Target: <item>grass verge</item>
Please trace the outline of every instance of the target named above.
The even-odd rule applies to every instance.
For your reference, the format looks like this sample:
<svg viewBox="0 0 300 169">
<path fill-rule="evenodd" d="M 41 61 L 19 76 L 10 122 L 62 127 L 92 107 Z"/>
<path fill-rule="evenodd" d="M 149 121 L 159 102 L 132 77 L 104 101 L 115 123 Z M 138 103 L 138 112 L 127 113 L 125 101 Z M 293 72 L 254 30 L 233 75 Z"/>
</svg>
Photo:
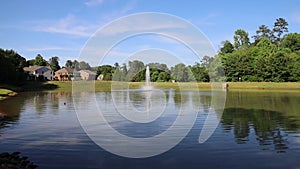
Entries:
<svg viewBox="0 0 300 169">
<path fill-rule="evenodd" d="M 27 82 L 20 87 L 10 86 L 4 85 L 0 85 L 0 98 L 6 97 L 10 94 L 14 93 L 14 91 L 42 91 L 65 92 L 72 92 L 72 81 L 49 81 L 47 82 Z M 300 90 L 300 82 L 286 82 L 282 83 L 268 82 L 228 82 L 229 86 L 228 90 Z M 158 88 L 171 89 L 179 90 L 184 91 L 211 90 L 213 84 L 209 83 L 200 82 L 196 83 L 182 83 L 160 82 L 152 82 L 152 85 Z M 95 88 L 95 92 L 102 92 L 111 91 L 112 82 L 116 87 L 120 86 L 120 89 L 125 88 L 138 88 L 144 84 L 144 82 L 122 82 L 100 81 L 93 81 Z M 76 81 L 73 83 L 81 83 L 79 91 L 85 91 L 84 86 L 90 84 L 90 82 L 84 81 Z M 216 84 L 220 86 L 220 82 Z"/>
<path fill-rule="evenodd" d="M 282 83 L 268 82 L 229 82 L 229 90 L 245 90 L 243 89 L 250 90 L 300 90 L 300 82 L 286 82 Z M 153 82 L 152 85 L 159 88 L 163 88 L 167 89 L 171 88 L 177 90 L 186 90 L 190 91 L 203 90 L 209 90 L 212 88 L 212 84 L 203 82 L 193 83 L 181 83 L 161 82 Z M 43 88 L 47 91 L 68 92 L 72 91 L 72 81 L 49 81 L 44 84 L 44 86 L 57 86 L 54 88 Z M 112 82 L 109 81 L 94 81 L 95 89 L 96 92 L 100 92 L 111 91 Z M 128 88 L 138 88 L 144 84 L 144 82 L 113 82 L 115 84 L 120 84 L 120 86 Z M 91 82 L 79 81 L 83 87 L 85 83 L 89 83 Z M 33 91 L 37 89 L 36 87 L 32 88 Z M 220 86 L 220 83 L 215 83 Z"/>
<path fill-rule="evenodd" d="M 4 84 L 0 84 L 0 100 L 2 100 L 8 97 L 17 95 L 17 92 L 21 91 L 21 88 L 16 86 Z"/>
</svg>

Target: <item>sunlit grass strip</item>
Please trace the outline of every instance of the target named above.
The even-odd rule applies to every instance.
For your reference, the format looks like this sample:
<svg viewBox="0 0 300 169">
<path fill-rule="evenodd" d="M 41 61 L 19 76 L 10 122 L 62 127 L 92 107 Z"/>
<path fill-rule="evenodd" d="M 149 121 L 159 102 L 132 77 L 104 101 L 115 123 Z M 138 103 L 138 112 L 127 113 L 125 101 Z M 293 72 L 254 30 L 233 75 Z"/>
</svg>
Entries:
<svg viewBox="0 0 300 169">
<path fill-rule="evenodd" d="M 9 96 L 12 95 L 16 94 L 15 93 L 14 91 L 7 89 L 0 88 L 0 100 L 4 99 Z"/>
<path fill-rule="evenodd" d="M 299 89 L 300 91 L 300 83 L 298 82 L 280 82 L 282 83 L 274 82 L 229 82 L 229 89 L 251 89 L 272 90 L 281 90 L 285 89 L 288 90 Z"/>
<path fill-rule="evenodd" d="M 298 82 L 286 82 L 282 83 L 270 82 L 228 82 L 229 86 L 228 90 L 232 89 L 251 90 L 300 90 L 300 83 Z M 166 82 L 152 82 L 151 84 L 156 87 L 159 88 L 167 89 L 184 90 L 188 91 L 207 90 L 211 90 L 211 83 L 200 82 L 196 83 L 184 82 L 180 83 L 174 82 L 176 83 Z M 95 87 L 95 92 L 104 92 L 111 91 L 111 87 L 112 83 L 120 84 L 121 87 L 131 88 L 134 89 L 134 88 L 138 88 L 144 84 L 144 82 L 122 82 L 100 81 L 94 81 L 90 82 L 78 81 L 83 84 L 86 83 L 94 83 Z M 53 89 L 45 89 L 46 91 L 65 92 L 72 92 L 72 81 L 50 81 L 45 84 L 50 84 L 57 85 L 57 88 Z M 84 91 L 84 87 L 80 90 Z M 33 91 L 36 89 L 32 88 L 31 90 Z M 198 89 L 197 87 L 198 84 Z"/>
<path fill-rule="evenodd" d="M 7 95 L 12 92 L 14 91 L 6 89 L 1 89 L 0 87 L 0 95 Z"/>
</svg>

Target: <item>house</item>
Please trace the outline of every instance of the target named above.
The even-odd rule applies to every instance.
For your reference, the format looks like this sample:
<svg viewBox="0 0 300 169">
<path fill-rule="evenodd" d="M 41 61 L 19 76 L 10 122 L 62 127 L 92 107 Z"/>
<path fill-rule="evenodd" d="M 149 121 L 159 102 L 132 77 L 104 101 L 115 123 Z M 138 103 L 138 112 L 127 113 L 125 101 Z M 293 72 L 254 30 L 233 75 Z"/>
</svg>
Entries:
<svg viewBox="0 0 300 169">
<path fill-rule="evenodd" d="M 74 80 L 78 80 L 80 79 L 80 75 L 78 71 L 74 70 L 75 69 L 64 67 L 66 68 L 63 68 L 55 72 L 55 79 L 61 81 Z"/>
<path fill-rule="evenodd" d="M 24 67 L 23 69 L 27 76 L 27 80 L 53 80 L 54 78 L 54 73 L 50 66 L 41 66 L 33 65 L 35 66 Z"/>
<path fill-rule="evenodd" d="M 82 80 L 95 80 L 96 78 L 96 73 L 93 72 L 89 70 L 80 70 L 79 72 Z"/>
</svg>

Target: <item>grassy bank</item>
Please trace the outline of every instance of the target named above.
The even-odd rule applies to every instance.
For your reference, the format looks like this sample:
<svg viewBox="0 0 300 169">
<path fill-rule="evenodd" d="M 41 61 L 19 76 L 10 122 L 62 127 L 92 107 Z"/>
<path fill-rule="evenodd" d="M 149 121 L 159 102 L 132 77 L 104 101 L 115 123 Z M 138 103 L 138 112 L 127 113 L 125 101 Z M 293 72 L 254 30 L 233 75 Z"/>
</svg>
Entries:
<svg viewBox="0 0 300 169">
<path fill-rule="evenodd" d="M 229 89 L 247 89 L 264 90 L 300 90 L 300 82 L 279 82 L 281 83 L 273 82 L 229 82 Z"/>
<path fill-rule="evenodd" d="M 8 97 L 17 95 L 18 94 L 14 91 L 18 91 L 18 89 L 12 86 L 4 85 L 0 85 L 0 100 L 2 100 Z M 16 90 L 11 90 L 14 89 Z M 9 88 L 13 88 L 11 89 Z"/>
<path fill-rule="evenodd" d="M 300 90 L 300 83 L 298 82 L 274 83 L 276 82 L 229 82 L 229 90 L 241 90 L 245 89 L 250 90 Z M 201 82 L 197 83 L 181 83 L 159 82 L 153 82 L 152 85 L 157 87 L 160 88 L 170 88 L 184 90 L 190 90 L 194 91 L 199 89 L 200 90 L 210 90 L 212 85 L 211 83 L 205 83 Z M 56 88 L 52 89 L 47 89 L 47 88 L 44 90 L 51 91 L 58 91 L 71 92 L 72 90 L 72 82 L 68 81 L 64 82 L 58 81 L 51 81 L 44 84 L 47 86 L 56 86 Z M 95 92 L 109 91 L 111 90 L 112 82 L 106 81 L 95 81 Z M 118 87 L 118 85 L 124 88 L 138 88 L 144 84 L 144 82 L 129 82 L 131 83 L 123 82 L 113 82 L 114 87 Z M 84 86 L 85 82 L 81 81 L 82 82 L 82 86 Z M 219 85 L 221 84 L 216 84 Z"/>
<path fill-rule="evenodd" d="M 1 89 L 0 87 L 0 100 L 4 99 L 4 98 L 8 97 L 9 93 L 13 92 L 13 91 L 6 89 Z"/>
<path fill-rule="evenodd" d="M 36 82 L 26 82 L 22 87 L 4 86 L 4 87 L 0 85 L 0 97 L 5 97 L 11 94 L 15 91 L 43 91 L 66 92 L 72 92 L 72 81 L 51 81 L 42 83 Z M 284 83 L 266 82 L 229 82 L 229 90 L 300 90 L 300 83 L 288 82 Z M 203 90 L 210 90 L 212 85 L 211 83 L 205 83 L 201 82 L 197 83 L 181 83 L 159 82 L 153 82 L 152 85 L 158 88 L 163 88 L 167 89 L 171 88 L 177 90 L 186 90 L 190 91 Z M 138 88 L 144 84 L 144 82 L 120 82 L 100 81 L 96 81 L 93 83 L 96 92 L 111 91 L 111 87 L 113 84 L 114 89 L 119 88 L 119 89 L 126 88 Z M 91 84 L 90 82 L 82 81 L 77 81 L 74 83 L 80 83 L 77 90 L 85 91 L 85 86 Z M 222 85 L 219 82 L 218 86 Z"/>
</svg>

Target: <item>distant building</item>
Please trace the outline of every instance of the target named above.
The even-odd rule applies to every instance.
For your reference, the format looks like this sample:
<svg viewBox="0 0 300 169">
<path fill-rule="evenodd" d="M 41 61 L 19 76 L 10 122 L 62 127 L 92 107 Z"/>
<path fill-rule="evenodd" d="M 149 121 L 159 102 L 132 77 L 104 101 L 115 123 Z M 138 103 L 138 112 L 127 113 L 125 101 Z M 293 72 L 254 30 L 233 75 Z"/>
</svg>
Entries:
<svg viewBox="0 0 300 169">
<path fill-rule="evenodd" d="M 104 77 L 103 73 L 102 75 L 101 73 L 97 78 L 97 80 L 101 80 L 102 81 Z"/>
<path fill-rule="evenodd" d="M 93 72 L 89 70 L 80 70 L 79 72 L 82 80 L 95 80 L 96 78 L 96 73 Z"/>
<path fill-rule="evenodd" d="M 27 81 L 28 80 L 53 80 L 54 78 L 54 73 L 50 66 L 41 66 L 33 65 L 35 66 L 24 67 L 23 69 L 26 74 Z"/>
<path fill-rule="evenodd" d="M 62 68 L 55 72 L 55 79 L 61 81 L 76 80 L 80 80 L 80 76 L 79 72 L 71 68 Z"/>
</svg>

